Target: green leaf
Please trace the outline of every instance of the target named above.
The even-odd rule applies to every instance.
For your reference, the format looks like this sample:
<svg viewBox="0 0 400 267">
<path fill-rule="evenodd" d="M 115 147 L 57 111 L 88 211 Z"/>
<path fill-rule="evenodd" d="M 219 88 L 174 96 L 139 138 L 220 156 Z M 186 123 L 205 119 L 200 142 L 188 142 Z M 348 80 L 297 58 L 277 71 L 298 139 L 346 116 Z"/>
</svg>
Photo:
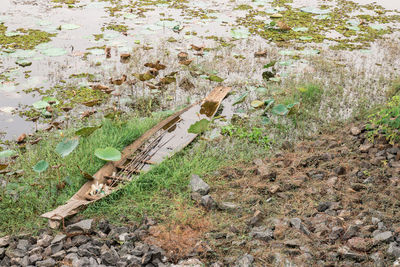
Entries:
<svg viewBox="0 0 400 267">
<path fill-rule="evenodd" d="M 102 127 L 102 125 L 97 126 L 85 127 L 80 129 L 75 132 L 75 135 L 79 136 L 86 137 L 90 136 L 93 132 Z"/>
<path fill-rule="evenodd" d="M 265 100 L 264 102 L 266 106 L 265 110 L 267 111 L 274 103 L 274 99 L 267 99 L 269 100 Z"/>
<path fill-rule="evenodd" d="M 74 30 L 80 28 L 80 26 L 75 24 L 65 24 L 61 26 L 61 30 Z"/>
<path fill-rule="evenodd" d="M 38 162 L 37 163 L 34 167 L 33 165 L 33 170 L 38 173 L 40 173 L 46 171 L 49 166 L 48 162 L 44 160 L 42 160 Z"/>
<path fill-rule="evenodd" d="M 275 105 L 272 109 L 272 113 L 275 113 L 273 114 L 284 116 L 288 114 L 289 112 L 289 111 L 286 106 L 282 104 L 277 104 L 279 105 Z"/>
<path fill-rule="evenodd" d="M 121 153 L 117 149 L 110 147 L 106 147 L 108 148 L 99 148 L 95 150 L 95 156 L 103 160 L 108 161 L 117 161 L 121 159 Z"/>
<path fill-rule="evenodd" d="M 206 131 L 208 128 L 210 121 L 206 119 L 203 119 L 191 125 L 188 130 L 189 133 L 198 134 L 199 134 Z"/>
<path fill-rule="evenodd" d="M 65 139 L 57 145 L 55 150 L 61 157 L 65 157 L 72 153 L 74 149 L 78 146 L 79 142 L 79 140 L 78 138 L 75 138 L 71 139 Z"/>
<path fill-rule="evenodd" d="M 249 37 L 250 33 L 247 29 L 232 29 L 231 32 L 230 31 L 232 37 L 236 39 L 245 39 Z"/>
<path fill-rule="evenodd" d="M 264 68 L 268 68 L 273 67 L 276 63 L 278 61 L 272 61 L 267 64 L 262 67 Z"/>
<path fill-rule="evenodd" d="M 259 87 L 256 89 L 257 93 L 264 95 L 267 94 L 268 90 L 267 88 L 263 87 Z"/>
<path fill-rule="evenodd" d="M 48 106 L 50 106 L 48 102 L 41 100 L 39 101 L 38 101 L 32 104 L 33 107 L 38 110 L 43 109 L 44 109 Z"/>
<path fill-rule="evenodd" d="M 54 57 L 62 56 L 68 53 L 67 52 L 65 49 L 61 48 L 49 48 L 41 51 L 44 55 Z"/>
<path fill-rule="evenodd" d="M 60 102 L 54 97 L 46 96 L 48 97 L 44 97 L 43 96 L 42 101 L 49 102 L 55 102 L 54 105 L 58 105 Z"/>
<path fill-rule="evenodd" d="M 0 159 L 5 159 L 11 157 L 16 154 L 16 151 L 12 150 L 3 150 L 5 151 L 0 151 Z"/>
<path fill-rule="evenodd" d="M 308 31 L 308 28 L 306 27 L 296 27 L 292 29 L 293 31 L 298 32 L 304 32 Z"/>
<path fill-rule="evenodd" d="M 248 96 L 249 92 L 246 92 L 244 93 L 236 99 L 234 103 L 232 104 L 235 105 L 236 105 L 243 102 L 246 98 Z"/>
<path fill-rule="evenodd" d="M 221 82 L 225 80 L 219 77 L 220 76 L 213 75 L 209 75 L 208 79 L 211 81 L 217 82 Z"/>
<path fill-rule="evenodd" d="M 254 108 L 258 108 L 263 106 L 264 104 L 264 102 L 259 100 L 255 100 L 251 102 L 251 106 Z"/>
</svg>

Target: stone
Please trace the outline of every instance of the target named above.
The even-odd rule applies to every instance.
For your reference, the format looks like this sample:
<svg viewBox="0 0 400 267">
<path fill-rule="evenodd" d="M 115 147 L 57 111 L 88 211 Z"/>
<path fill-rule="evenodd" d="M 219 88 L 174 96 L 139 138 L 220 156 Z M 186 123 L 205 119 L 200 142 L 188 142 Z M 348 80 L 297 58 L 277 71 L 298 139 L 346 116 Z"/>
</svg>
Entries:
<svg viewBox="0 0 400 267">
<path fill-rule="evenodd" d="M 19 240 L 17 245 L 17 249 L 21 249 L 20 250 L 25 252 L 29 250 L 27 249 L 29 249 L 31 245 L 29 241 L 25 239 L 20 239 L 22 240 Z"/>
<path fill-rule="evenodd" d="M 308 177 L 312 178 L 310 179 L 321 180 L 325 178 L 325 173 L 323 171 L 313 170 L 314 171 L 310 171 L 306 173 Z"/>
<path fill-rule="evenodd" d="M 5 248 L 0 248 L 0 259 L 2 259 L 4 257 L 5 253 Z"/>
<path fill-rule="evenodd" d="M 297 239 L 290 239 L 292 240 L 287 240 L 283 242 L 284 245 L 290 248 L 296 248 L 300 247 L 301 242 Z"/>
<path fill-rule="evenodd" d="M 388 248 L 387 253 L 393 257 L 397 259 L 398 258 L 400 257 L 400 246 L 398 246 L 396 242 L 391 242 Z"/>
<path fill-rule="evenodd" d="M 140 258 L 136 256 L 130 255 L 123 255 L 125 256 L 121 257 L 121 260 L 127 263 L 129 267 L 130 266 L 140 266 L 141 264 L 141 258 Z"/>
<path fill-rule="evenodd" d="M 351 126 L 350 133 L 354 136 L 359 136 L 357 135 L 361 134 L 361 129 L 357 127 L 353 126 L 352 128 Z"/>
<path fill-rule="evenodd" d="M 257 210 L 253 215 L 252 218 L 249 219 L 247 223 L 249 226 L 253 226 L 252 227 L 257 225 L 262 219 L 263 215 L 262 215 L 261 211 Z"/>
<path fill-rule="evenodd" d="M 67 231 L 68 233 L 77 232 L 90 232 L 92 229 L 92 225 L 93 219 L 86 219 L 88 220 L 83 220 L 77 223 L 67 226 L 66 232 Z"/>
<path fill-rule="evenodd" d="M 364 254 L 363 254 L 351 251 L 350 250 L 348 247 L 340 247 L 338 250 L 339 254 L 341 254 L 343 258 L 349 260 L 359 262 L 361 262 L 367 259 L 367 257 L 364 252 Z"/>
<path fill-rule="evenodd" d="M 191 259 L 182 260 L 180 261 L 176 264 L 172 264 L 171 267 L 201 267 L 205 265 L 199 260 L 195 258 L 191 258 Z"/>
<path fill-rule="evenodd" d="M 101 253 L 101 258 L 103 262 L 109 265 L 116 265 L 116 264 L 119 260 L 119 256 L 117 252 L 116 252 L 114 248 L 112 248 L 105 251 L 106 252 Z"/>
<path fill-rule="evenodd" d="M 238 209 L 238 205 L 230 202 L 222 202 L 219 204 L 219 208 L 222 210 L 229 211 L 236 211 Z"/>
<path fill-rule="evenodd" d="M 359 151 L 362 153 L 367 153 L 373 146 L 373 144 L 369 143 L 365 144 L 364 144 L 359 147 Z"/>
<path fill-rule="evenodd" d="M 331 207 L 332 203 L 333 202 L 320 202 L 318 205 L 317 210 L 320 212 L 324 212 Z"/>
<path fill-rule="evenodd" d="M 273 232 L 272 230 L 265 227 L 256 227 L 252 229 L 250 233 L 250 237 L 261 240 L 267 242 L 273 239 Z"/>
<path fill-rule="evenodd" d="M 332 240 L 336 240 L 340 238 L 344 231 L 344 229 L 342 227 L 336 226 L 334 228 L 333 226 L 331 233 L 329 234 L 329 238 Z"/>
<path fill-rule="evenodd" d="M 67 235 L 62 234 L 58 234 L 58 236 L 57 234 L 51 242 L 51 244 L 54 244 L 62 241 L 65 240 L 66 236 Z"/>
<path fill-rule="evenodd" d="M 345 232 L 342 239 L 347 240 L 357 235 L 357 234 L 360 230 L 360 226 L 358 225 L 350 225 Z"/>
<path fill-rule="evenodd" d="M 392 240 L 393 238 L 393 233 L 390 231 L 386 231 L 384 232 L 378 233 L 374 235 L 374 238 L 373 236 L 374 241 L 381 242 L 388 242 Z"/>
<path fill-rule="evenodd" d="M 90 241 L 90 238 L 88 236 L 84 235 L 73 236 L 71 243 L 72 241 L 72 246 L 74 246 L 78 247 Z"/>
<path fill-rule="evenodd" d="M 11 240 L 10 236 L 5 236 L 1 238 L 0 239 L 0 247 L 5 247 L 9 245 L 11 241 Z"/>
<path fill-rule="evenodd" d="M 56 261 L 54 259 L 50 258 L 47 259 L 42 261 L 38 261 L 36 262 L 36 266 L 41 267 L 52 267 L 56 265 Z"/>
<path fill-rule="evenodd" d="M 204 196 L 208 194 L 210 189 L 209 185 L 202 180 L 198 175 L 192 175 L 191 178 L 190 182 L 190 186 L 193 193 L 194 192 L 198 193 L 203 196 Z"/>
<path fill-rule="evenodd" d="M 336 166 L 338 167 L 334 168 L 334 173 L 339 176 L 342 175 L 344 175 L 346 173 L 346 169 L 342 166 Z"/>
<path fill-rule="evenodd" d="M 292 218 L 290 221 L 290 225 L 295 228 L 299 230 L 301 227 L 302 222 L 300 218 Z"/>
<path fill-rule="evenodd" d="M 237 259 L 234 266 L 237 267 L 249 267 L 253 266 L 254 258 L 253 256 L 249 254 L 245 254 Z"/>
<path fill-rule="evenodd" d="M 363 252 L 367 252 L 371 249 L 373 244 L 371 241 L 371 240 L 359 237 L 354 237 L 348 240 L 349 247 L 355 250 Z"/>
<path fill-rule="evenodd" d="M 5 255 L 8 256 L 10 258 L 20 258 L 24 257 L 26 253 L 24 253 L 26 252 L 21 250 L 16 248 L 17 249 L 11 249 L 10 247 L 6 250 Z"/>
<path fill-rule="evenodd" d="M 63 259 L 65 257 L 66 253 L 64 250 L 61 250 L 57 252 L 50 256 L 53 258 L 58 261 Z"/>
<path fill-rule="evenodd" d="M 209 210 L 216 208 L 217 205 L 213 198 L 209 195 L 206 195 L 201 198 L 201 205 L 205 207 L 208 211 Z"/>
<path fill-rule="evenodd" d="M 44 258 L 39 254 L 34 254 L 30 256 L 29 257 L 29 262 L 32 264 L 34 264 L 38 261 L 40 261 Z"/>
<path fill-rule="evenodd" d="M 37 241 L 37 245 L 42 247 L 46 247 L 49 246 L 53 238 L 49 235 L 45 234 Z"/>
</svg>

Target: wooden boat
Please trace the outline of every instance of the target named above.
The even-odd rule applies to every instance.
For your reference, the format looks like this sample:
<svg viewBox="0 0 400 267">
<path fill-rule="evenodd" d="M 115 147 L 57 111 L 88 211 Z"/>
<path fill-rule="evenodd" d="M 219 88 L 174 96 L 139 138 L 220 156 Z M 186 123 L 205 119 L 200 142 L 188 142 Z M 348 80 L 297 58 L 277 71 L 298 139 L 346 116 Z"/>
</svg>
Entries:
<svg viewBox="0 0 400 267">
<path fill-rule="evenodd" d="M 93 175 L 94 179 L 85 183 L 76 194 L 75 193 L 67 203 L 51 211 L 41 215 L 43 217 L 54 221 L 58 221 L 62 220 L 66 217 L 78 213 L 80 209 L 91 203 L 103 198 L 121 188 L 127 183 L 135 179 L 140 173 L 148 171 L 155 165 L 172 156 L 192 142 L 198 135 L 188 132 L 189 127 L 195 123 L 203 119 L 211 119 L 217 111 L 222 101 L 232 88 L 228 87 L 217 87 L 207 95 L 203 101 L 193 104 L 163 120 L 123 150 L 121 160 L 114 162 L 109 162 L 105 165 Z M 92 185 L 108 184 L 109 192 L 92 195 Z"/>
</svg>

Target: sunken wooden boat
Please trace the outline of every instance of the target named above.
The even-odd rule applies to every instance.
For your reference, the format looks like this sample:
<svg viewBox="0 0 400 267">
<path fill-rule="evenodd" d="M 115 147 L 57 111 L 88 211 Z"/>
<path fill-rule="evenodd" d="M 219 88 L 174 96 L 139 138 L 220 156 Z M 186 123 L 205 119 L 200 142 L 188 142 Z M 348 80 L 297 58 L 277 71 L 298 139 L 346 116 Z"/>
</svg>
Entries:
<svg viewBox="0 0 400 267">
<path fill-rule="evenodd" d="M 121 160 L 107 163 L 93 175 L 93 180 L 87 182 L 65 204 L 40 216 L 55 221 L 60 221 L 67 217 L 75 214 L 90 203 L 97 201 L 120 189 L 127 183 L 134 180 L 141 173 L 147 171 L 167 158 L 169 158 L 192 142 L 198 135 L 188 132 L 189 127 L 195 123 L 203 119 L 211 120 L 217 111 L 222 101 L 232 88 L 229 87 L 217 87 L 208 94 L 206 98 L 199 102 L 189 106 L 165 119 L 149 130 L 139 138 L 123 150 Z M 93 185 L 108 184 L 108 191 L 93 195 Z"/>
</svg>

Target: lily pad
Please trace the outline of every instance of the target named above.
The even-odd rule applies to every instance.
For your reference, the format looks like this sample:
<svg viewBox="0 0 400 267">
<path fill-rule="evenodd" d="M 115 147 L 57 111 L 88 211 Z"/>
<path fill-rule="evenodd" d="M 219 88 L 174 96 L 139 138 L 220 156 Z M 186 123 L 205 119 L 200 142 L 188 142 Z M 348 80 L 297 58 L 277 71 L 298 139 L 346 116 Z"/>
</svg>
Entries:
<svg viewBox="0 0 400 267">
<path fill-rule="evenodd" d="M 303 41 L 308 41 L 313 39 L 313 37 L 309 36 L 302 36 L 298 38 Z"/>
<path fill-rule="evenodd" d="M 42 160 L 38 162 L 37 163 L 34 167 L 33 165 L 33 170 L 38 173 L 40 173 L 46 171 L 49 166 L 48 162 L 44 160 Z"/>
<path fill-rule="evenodd" d="M 360 28 L 357 26 L 346 25 L 346 28 L 350 30 L 356 31 L 360 31 Z"/>
<path fill-rule="evenodd" d="M 209 75 L 208 79 L 211 81 L 217 82 L 221 82 L 225 80 L 220 77 L 216 75 Z"/>
<path fill-rule="evenodd" d="M 44 109 L 49 106 L 50 106 L 48 102 L 41 100 L 39 101 L 38 101 L 32 104 L 33 107 L 38 110 Z"/>
<path fill-rule="evenodd" d="M 22 58 L 20 59 L 26 58 L 30 58 L 35 56 L 36 54 L 37 53 L 33 50 L 16 50 L 14 53 L 10 54 L 11 57 L 16 58 Z"/>
<path fill-rule="evenodd" d="M 300 53 L 304 55 L 316 55 L 320 53 L 320 51 L 316 49 L 305 49 L 304 51 L 303 49 Z"/>
<path fill-rule="evenodd" d="M 236 99 L 234 103 L 232 104 L 235 105 L 236 105 L 243 102 L 246 98 L 248 96 L 249 92 L 246 92 L 244 93 Z"/>
<path fill-rule="evenodd" d="M 274 99 L 268 99 L 264 101 L 265 105 L 266 105 L 265 110 L 267 111 L 274 103 L 275 102 Z"/>
<path fill-rule="evenodd" d="M 3 150 L 5 151 L 0 151 L 0 160 L 8 158 L 14 156 L 16 153 L 16 151 L 12 150 Z"/>
<path fill-rule="evenodd" d="M 280 55 L 285 56 L 292 56 L 296 55 L 296 51 L 290 50 L 282 50 L 278 52 Z"/>
<path fill-rule="evenodd" d="M 104 49 L 92 49 L 88 51 L 91 53 L 89 54 L 96 55 L 104 55 L 105 53 Z"/>
<path fill-rule="evenodd" d="M 308 28 L 306 27 L 296 27 L 292 29 L 293 31 L 298 32 L 307 32 L 308 30 Z"/>
<path fill-rule="evenodd" d="M 44 55 L 53 57 L 62 56 L 68 53 L 67 52 L 65 49 L 61 48 L 47 48 L 49 49 L 45 49 L 41 51 Z"/>
<path fill-rule="evenodd" d="M 121 153 L 117 149 L 110 147 L 106 147 L 108 148 L 99 148 L 95 150 L 95 156 L 103 160 L 108 161 L 117 161 L 121 159 Z"/>
<path fill-rule="evenodd" d="M 375 30 L 381 31 L 379 30 L 385 30 L 386 28 L 385 26 L 377 24 L 372 24 L 370 25 L 369 26 L 369 27 Z"/>
<path fill-rule="evenodd" d="M 17 88 L 14 83 L 10 82 L 8 82 L 0 84 L 0 92 L 4 92 L 9 93 L 16 91 Z"/>
<path fill-rule="evenodd" d="M 65 157 L 72 153 L 74 149 L 78 146 L 79 142 L 79 140 L 78 138 L 74 138 L 72 139 L 64 139 L 62 142 L 58 143 L 55 150 L 57 154 L 58 154 L 62 157 Z"/>
<path fill-rule="evenodd" d="M 264 105 L 264 101 L 256 100 L 255 100 L 251 102 L 251 106 L 254 108 L 258 108 L 263 106 Z"/>
<path fill-rule="evenodd" d="M 74 30 L 80 28 L 80 26 L 75 24 L 65 24 L 61 26 L 61 30 Z"/>
<path fill-rule="evenodd" d="M 236 39 L 245 39 L 249 37 L 250 33 L 247 29 L 232 29 L 230 32 L 232 37 Z"/>
<path fill-rule="evenodd" d="M 43 96 L 42 101 L 44 101 L 48 103 L 50 102 L 54 102 L 54 105 L 58 105 L 60 103 L 59 100 L 54 97 L 46 96 L 48 97 L 44 97 Z"/>
<path fill-rule="evenodd" d="M 328 15 L 319 15 L 315 17 L 316 19 L 323 20 L 329 19 L 332 17 Z"/>
<path fill-rule="evenodd" d="M 25 67 L 32 65 L 32 62 L 24 59 L 20 59 L 16 61 L 16 64 L 20 66 Z"/>
<path fill-rule="evenodd" d="M 191 125 L 188 130 L 189 133 L 198 134 L 199 134 L 206 131 L 208 128 L 210 121 L 206 119 L 203 119 Z"/>
<path fill-rule="evenodd" d="M 289 112 L 289 111 L 286 106 L 282 104 L 277 104 L 279 105 L 275 105 L 272 109 L 272 113 L 275 113 L 273 114 L 284 116 L 288 114 Z"/>
<path fill-rule="evenodd" d="M 162 27 L 173 28 L 176 26 L 179 26 L 180 24 L 180 23 L 175 21 L 165 20 L 166 21 L 161 21 L 157 22 L 156 26 L 157 25 Z"/>
</svg>

